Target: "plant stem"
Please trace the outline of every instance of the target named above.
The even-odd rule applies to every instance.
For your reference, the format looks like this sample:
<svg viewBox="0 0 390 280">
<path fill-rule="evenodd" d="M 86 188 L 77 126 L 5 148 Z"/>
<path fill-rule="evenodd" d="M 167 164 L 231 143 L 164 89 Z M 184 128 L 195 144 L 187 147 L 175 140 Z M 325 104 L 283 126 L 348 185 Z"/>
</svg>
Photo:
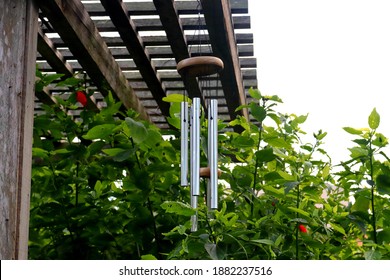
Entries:
<svg viewBox="0 0 390 280">
<path fill-rule="evenodd" d="M 80 164 L 78 160 L 76 163 L 76 173 L 77 181 L 75 187 L 75 204 L 76 208 L 78 206 L 79 190 L 79 185 L 78 181 L 79 175 L 79 170 Z"/>
<path fill-rule="evenodd" d="M 257 157 L 256 158 L 255 167 L 253 185 L 252 189 L 251 206 L 251 217 L 253 217 L 254 209 L 254 203 L 256 187 L 257 176 L 259 164 L 259 161 Z M 257 146 L 257 150 L 260 150 L 260 147 L 262 139 L 262 128 L 263 124 L 261 121 L 260 126 L 259 137 Z M 265 104 L 266 103 L 263 103 L 263 107 Z"/>
<path fill-rule="evenodd" d="M 371 134 L 369 145 L 369 154 L 370 166 L 371 192 L 371 198 L 372 218 L 372 222 L 374 237 L 374 241 L 377 245 L 377 238 L 376 221 L 375 202 L 375 189 L 374 176 L 374 172 L 373 167 L 374 169 L 373 160 L 372 140 L 372 136 Z"/>
<path fill-rule="evenodd" d="M 299 260 L 299 223 L 297 220 L 296 231 L 296 259 Z M 300 199 L 300 192 L 299 183 L 297 186 L 297 199 L 296 208 L 299 209 Z M 296 213 L 296 217 L 298 220 L 299 216 L 299 213 Z"/>
<path fill-rule="evenodd" d="M 155 239 L 156 241 L 157 251 L 160 256 L 161 256 L 161 250 L 159 234 L 157 228 L 155 217 L 154 218 L 152 203 L 149 196 L 148 195 L 147 202 L 147 207 L 151 215 L 152 219 L 152 223 L 154 234 Z M 136 161 L 139 169 L 141 170 L 142 168 L 137 153 L 135 153 Z M 135 146 L 135 145 L 133 140 L 134 139 L 130 137 L 130 139 L 133 149 Z"/>
<path fill-rule="evenodd" d="M 253 218 L 254 209 L 254 205 L 255 195 L 257 179 L 257 174 L 259 162 L 258 158 L 256 157 L 255 167 L 254 176 L 252 191 L 251 204 L 251 215 Z M 259 136 L 258 151 L 259 149 L 259 148 L 261 140 L 261 130 Z"/>
</svg>

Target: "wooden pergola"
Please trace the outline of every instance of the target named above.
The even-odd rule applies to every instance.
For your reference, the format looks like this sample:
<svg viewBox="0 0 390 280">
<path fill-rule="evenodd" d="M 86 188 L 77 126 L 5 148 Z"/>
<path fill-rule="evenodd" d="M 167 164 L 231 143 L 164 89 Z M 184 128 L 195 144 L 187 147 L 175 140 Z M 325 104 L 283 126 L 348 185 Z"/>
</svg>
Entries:
<svg viewBox="0 0 390 280">
<path fill-rule="evenodd" d="M 169 104 L 162 99 L 172 93 L 187 94 L 191 97 L 200 97 L 204 105 L 209 98 L 218 98 L 219 118 L 227 122 L 240 115 L 251 119 L 246 109 L 236 111 L 237 107 L 246 104 L 250 98 L 247 93 L 250 87 L 257 88 L 256 61 L 253 55 L 253 35 L 250 30 L 250 20 L 247 0 L 103 0 L 99 1 L 85 0 L 5 0 L 0 2 L 0 72 L 0 259 L 23 259 L 27 258 L 33 114 L 39 112 L 42 103 L 49 104 L 54 102 L 54 95 L 67 96 L 66 90 L 50 87 L 34 95 L 35 67 L 46 73 L 61 73 L 68 77 L 80 71 L 86 74 L 89 88 L 95 92 L 87 109 L 98 110 L 105 106 L 103 100 L 109 91 L 128 108 L 136 110 L 142 119 L 152 122 L 162 129 L 169 128 L 166 118 L 169 114 Z M 184 59 L 201 55 L 212 55 L 220 58 L 225 66 L 220 74 L 201 78 L 191 77 L 183 79 L 176 70 L 177 63 Z M 70 112 L 77 117 L 80 110 Z"/>
</svg>

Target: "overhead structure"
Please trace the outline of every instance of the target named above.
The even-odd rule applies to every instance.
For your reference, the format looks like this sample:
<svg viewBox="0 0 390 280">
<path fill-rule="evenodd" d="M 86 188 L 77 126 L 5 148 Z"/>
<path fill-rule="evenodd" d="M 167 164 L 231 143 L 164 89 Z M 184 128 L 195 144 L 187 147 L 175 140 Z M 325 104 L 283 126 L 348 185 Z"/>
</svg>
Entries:
<svg viewBox="0 0 390 280">
<path fill-rule="evenodd" d="M 218 117 L 227 123 L 238 115 L 250 118 L 246 110 L 235 111 L 237 107 L 246 103 L 251 98 L 247 93 L 250 87 L 257 88 L 256 61 L 253 51 L 253 35 L 250 29 L 250 20 L 247 0 L 174 0 L 109 0 L 66 0 L 37 0 L 40 11 L 37 64 L 39 69 L 45 72 L 58 72 L 69 76 L 76 72 L 81 71 L 87 74 L 89 87 L 95 90 L 93 97 L 95 109 L 106 106 L 103 100 L 109 89 L 127 108 L 135 109 L 142 118 L 152 122 L 163 129 L 170 128 L 166 119 L 169 113 L 169 104 L 163 101 L 164 96 L 174 93 L 181 93 L 186 89 L 190 98 L 199 97 L 202 107 L 206 106 L 208 97 L 218 99 Z M 214 55 L 223 61 L 225 67 L 218 76 L 195 77 L 190 75 L 184 78 L 175 69 L 182 60 L 201 55 Z M 50 102 L 50 97 L 60 93 L 60 89 L 49 88 L 46 95 L 42 94 L 36 100 L 35 110 L 39 112 L 41 102 Z M 204 90 L 221 92 L 218 96 L 201 96 Z M 79 112 L 76 110 L 72 112 L 76 117 Z M 207 79 L 207 83 L 200 82 Z"/>
</svg>

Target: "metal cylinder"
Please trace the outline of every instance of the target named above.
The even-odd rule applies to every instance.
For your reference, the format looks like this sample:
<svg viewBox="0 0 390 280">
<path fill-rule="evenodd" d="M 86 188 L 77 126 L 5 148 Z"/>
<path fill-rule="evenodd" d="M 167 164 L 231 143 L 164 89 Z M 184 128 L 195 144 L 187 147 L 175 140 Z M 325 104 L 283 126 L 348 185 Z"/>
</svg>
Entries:
<svg viewBox="0 0 390 280">
<path fill-rule="evenodd" d="M 193 196 L 200 196 L 200 173 L 199 175 L 200 169 L 200 118 L 201 114 L 200 105 L 200 98 L 193 98 L 193 104 L 191 110 L 191 128 L 190 143 L 191 165 L 191 177 L 190 175 L 191 183 L 191 191 Z"/>
<path fill-rule="evenodd" d="M 197 210 L 195 214 L 191 216 L 191 232 L 196 232 L 198 227 L 198 215 Z M 195 209 L 197 208 L 198 202 L 198 196 L 195 196 L 191 195 L 191 207 Z"/>
<path fill-rule="evenodd" d="M 189 121 L 188 108 L 188 102 L 181 102 L 181 111 L 180 115 L 181 123 L 181 186 L 187 186 L 188 184 L 188 125 Z"/>
<path fill-rule="evenodd" d="M 218 104 L 217 100 L 214 99 L 210 101 L 208 113 L 208 163 L 210 170 L 209 186 L 208 188 L 210 193 L 208 194 L 209 208 L 212 209 L 218 209 Z"/>
</svg>

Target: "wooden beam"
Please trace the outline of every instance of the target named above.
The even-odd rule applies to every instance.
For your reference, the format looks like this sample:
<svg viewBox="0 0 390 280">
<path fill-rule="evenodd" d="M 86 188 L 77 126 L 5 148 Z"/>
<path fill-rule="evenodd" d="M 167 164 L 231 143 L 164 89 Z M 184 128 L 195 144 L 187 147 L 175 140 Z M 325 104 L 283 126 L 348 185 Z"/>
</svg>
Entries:
<svg viewBox="0 0 390 280">
<path fill-rule="evenodd" d="M 57 0 L 37 0 L 39 6 L 54 28 L 68 46 L 70 50 L 75 56 L 96 86 L 97 86 L 104 96 L 111 90 L 123 103 L 126 108 L 132 108 L 140 114 L 140 118 L 150 121 L 149 115 L 128 83 L 119 66 L 112 55 L 80 0 L 71 0 L 67 1 Z"/>
<path fill-rule="evenodd" d="M 53 43 L 43 32 L 39 27 L 38 32 L 38 51 L 46 60 L 55 72 L 60 74 L 64 74 L 63 78 L 73 77 L 74 71 L 70 64 L 65 60 L 63 56 L 56 48 Z M 50 96 L 50 92 L 47 89 L 43 92 L 37 93 L 37 96 L 40 101 L 44 103 L 47 102 L 46 104 L 52 104 L 52 99 Z M 99 109 L 94 101 L 90 98 L 88 98 L 88 102 L 86 106 L 87 109 L 98 113 Z M 47 98 L 48 95 L 50 98 Z"/>
<path fill-rule="evenodd" d="M 164 28 L 170 45 L 176 61 L 176 64 L 182 60 L 190 57 L 186 40 L 173 0 L 153 0 L 155 6 L 160 18 L 162 24 Z M 202 107 L 206 108 L 204 99 L 202 95 L 202 91 L 200 86 L 196 77 L 183 77 L 183 81 L 186 89 L 191 99 L 192 98 L 197 97 L 201 98 Z"/>
<path fill-rule="evenodd" d="M 148 36 L 144 36 L 143 39 L 144 46 L 166 46 L 169 42 L 167 36 L 155 35 Z M 209 44 L 209 38 L 207 34 L 202 34 L 195 36 L 186 34 L 185 36 L 185 40 L 187 43 L 187 45 L 196 45 L 200 43 L 203 44 Z M 254 40 L 253 39 L 253 34 L 247 33 L 237 33 L 236 36 L 237 44 L 253 44 Z M 119 37 L 102 37 L 106 43 L 110 47 L 119 47 L 123 45 L 123 40 Z M 50 38 L 55 47 L 59 48 L 60 47 L 68 47 L 61 38 Z"/>
<path fill-rule="evenodd" d="M 43 32 L 40 27 L 38 30 L 38 51 L 46 60 L 52 68 L 52 69 L 58 73 L 64 74 L 64 78 L 73 76 L 73 70 L 71 66 L 67 63 L 63 56 L 55 47 L 53 43 Z"/>
<path fill-rule="evenodd" d="M 165 89 L 163 87 L 157 72 L 151 62 L 151 58 L 145 48 L 141 37 L 138 33 L 136 26 L 128 16 L 127 8 L 122 0 L 101 0 L 102 5 L 103 5 L 120 35 L 127 49 L 131 55 L 141 74 L 155 99 L 161 111 L 164 116 L 169 116 L 169 103 L 162 100 L 166 95 Z"/>
<path fill-rule="evenodd" d="M 129 15 L 156 15 L 156 11 L 153 6 L 151 2 L 125 2 Z M 189 1 L 175 0 L 175 4 L 180 15 L 181 14 L 196 14 L 198 10 L 197 11 L 198 1 Z M 100 3 L 90 2 L 85 2 L 84 4 L 88 11 L 91 16 L 106 16 L 107 14 L 104 8 Z M 248 13 L 248 0 L 231 0 L 231 6 L 233 15 L 236 13 L 241 14 Z"/>
<path fill-rule="evenodd" d="M 36 59 L 38 18 L 38 10 L 33 1 L 27 0 L 2 0 L 0 4 L 0 33 L 2 37 L 0 43 L 0 164 L 0 259 L 27 259 L 30 197 L 31 175 L 32 145 L 33 114 L 34 106 L 35 63 Z"/>
<path fill-rule="evenodd" d="M 205 17 L 212 47 L 215 55 L 221 58 L 225 65 L 224 69 L 220 74 L 222 85 L 227 102 L 229 113 L 232 119 L 236 118 L 237 115 L 243 115 L 248 121 L 249 119 L 248 109 L 244 109 L 237 112 L 235 111 L 238 106 L 246 104 L 246 98 L 240 66 L 237 48 L 232 20 L 229 0 L 201 0 L 203 12 Z"/>
<path fill-rule="evenodd" d="M 165 31 L 158 18 L 137 18 L 132 20 L 135 26 L 137 26 L 137 31 Z M 117 31 L 115 25 L 112 21 L 104 19 L 97 19 L 93 21 L 95 25 L 100 32 L 113 32 Z M 250 27 L 250 16 L 235 15 L 237 16 L 233 16 L 233 27 L 236 29 L 246 29 Z M 189 18 L 181 18 L 183 30 L 194 30 L 194 31 L 199 29 L 199 20 L 197 16 Z M 200 25 L 201 29 L 206 29 L 206 23 L 202 17 Z M 49 29 L 45 26 L 43 26 L 42 29 L 45 33 L 53 33 L 53 31 Z M 111 0 L 116 1 L 118 0 Z M 71 0 L 69 1 L 75 1 Z"/>
</svg>

